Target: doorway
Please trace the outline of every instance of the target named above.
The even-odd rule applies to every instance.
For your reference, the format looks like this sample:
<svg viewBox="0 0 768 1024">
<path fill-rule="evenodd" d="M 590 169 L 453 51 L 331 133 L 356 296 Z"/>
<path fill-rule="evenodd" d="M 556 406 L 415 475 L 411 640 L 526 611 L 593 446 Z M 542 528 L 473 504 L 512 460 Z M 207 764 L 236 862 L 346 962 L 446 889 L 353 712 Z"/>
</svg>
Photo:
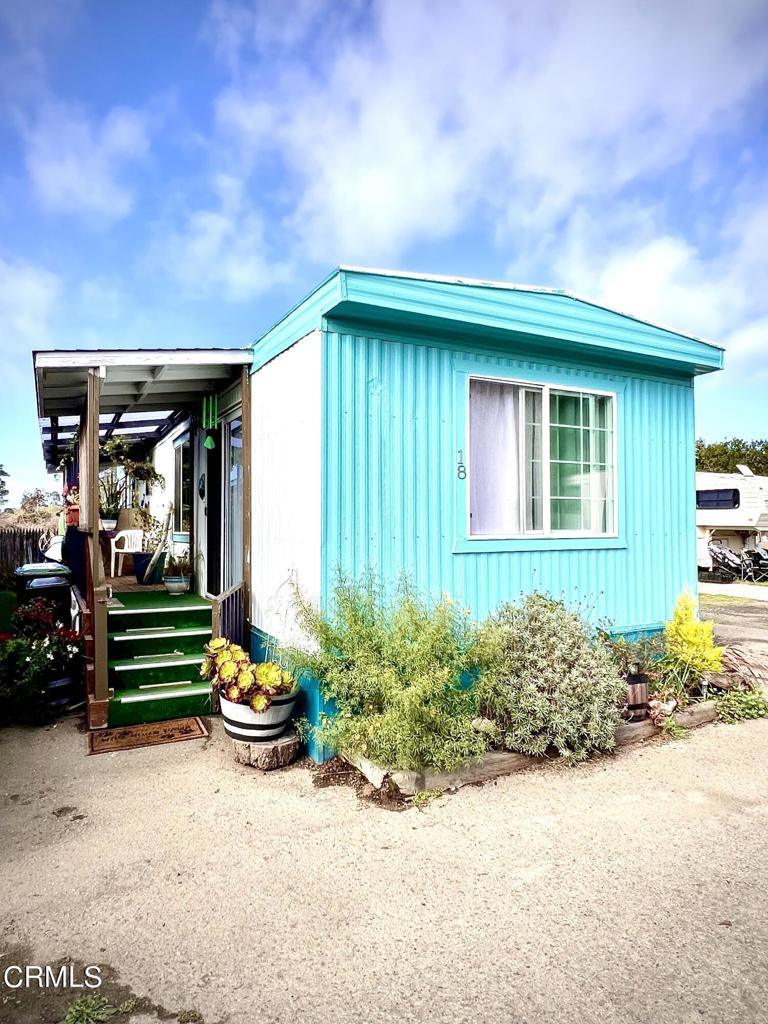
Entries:
<svg viewBox="0 0 768 1024">
<path fill-rule="evenodd" d="M 196 448 L 197 464 L 197 480 L 196 513 L 198 526 L 199 550 L 197 554 L 199 590 L 202 596 L 215 597 L 243 581 L 243 498 L 244 494 L 243 429 L 241 410 L 237 408 L 224 418 L 216 430 L 199 431 Z M 205 437 L 211 437 L 215 447 L 205 448 Z"/>
</svg>

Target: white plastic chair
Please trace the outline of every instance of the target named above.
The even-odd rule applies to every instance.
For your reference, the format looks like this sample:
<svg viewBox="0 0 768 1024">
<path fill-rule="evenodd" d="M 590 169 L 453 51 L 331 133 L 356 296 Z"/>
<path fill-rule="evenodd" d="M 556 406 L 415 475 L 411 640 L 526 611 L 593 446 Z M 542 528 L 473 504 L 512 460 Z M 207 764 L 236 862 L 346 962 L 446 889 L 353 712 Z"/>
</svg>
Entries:
<svg viewBox="0 0 768 1024">
<path fill-rule="evenodd" d="M 123 564 L 125 555 L 129 553 L 138 553 L 142 551 L 143 529 L 129 529 L 118 531 L 110 541 L 111 553 L 111 577 L 115 578 L 115 563 L 117 558 L 118 575 L 122 575 Z"/>
</svg>

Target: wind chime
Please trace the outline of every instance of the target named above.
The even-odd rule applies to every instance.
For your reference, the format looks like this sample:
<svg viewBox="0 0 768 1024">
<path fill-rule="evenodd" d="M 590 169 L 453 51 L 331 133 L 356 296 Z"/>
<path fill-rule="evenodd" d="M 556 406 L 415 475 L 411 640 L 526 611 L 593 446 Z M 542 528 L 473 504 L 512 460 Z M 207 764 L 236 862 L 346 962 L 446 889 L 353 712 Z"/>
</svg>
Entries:
<svg viewBox="0 0 768 1024">
<path fill-rule="evenodd" d="M 204 442 L 204 447 L 209 450 L 215 448 L 215 441 L 210 431 L 214 431 L 218 426 L 218 396 L 214 394 L 203 397 L 202 401 L 201 424 L 203 430 L 207 432 Z"/>
</svg>

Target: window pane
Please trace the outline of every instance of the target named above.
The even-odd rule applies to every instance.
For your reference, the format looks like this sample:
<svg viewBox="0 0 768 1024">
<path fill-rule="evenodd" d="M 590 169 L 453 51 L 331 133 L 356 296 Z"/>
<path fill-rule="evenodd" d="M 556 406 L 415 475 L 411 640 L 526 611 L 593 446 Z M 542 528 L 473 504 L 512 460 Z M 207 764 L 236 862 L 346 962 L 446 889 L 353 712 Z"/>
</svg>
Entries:
<svg viewBox="0 0 768 1024">
<path fill-rule="evenodd" d="M 470 493 L 470 533 L 474 536 L 490 535 L 513 536 L 521 532 L 521 506 L 519 456 L 521 441 L 519 435 L 519 386 L 500 382 L 470 379 L 469 397 L 470 435 L 469 489 Z"/>
<path fill-rule="evenodd" d="M 578 531 L 582 530 L 582 502 L 577 499 L 565 499 L 553 498 L 551 502 L 551 521 L 553 530 Z"/>
<path fill-rule="evenodd" d="M 552 392 L 550 401 L 551 415 L 551 422 L 555 424 L 580 426 L 581 422 L 580 410 L 581 398 L 580 394 L 569 394 L 561 392 Z"/>
<path fill-rule="evenodd" d="M 608 460 L 608 446 L 609 436 L 606 430 L 593 430 L 591 433 L 591 456 L 594 461 L 601 464 L 606 464 Z"/>
<path fill-rule="evenodd" d="M 175 447 L 174 502 L 174 532 L 189 533 L 191 520 L 192 486 L 191 446 L 189 441 L 185 441 Z"/>
<path fill-rule="evenodd" d="M 600 534 L 613 530 L 614 469 L 613 464 L 613 401 L 609 396 L 581 395 L 551 392 L 550 462 L 551 524 L 553 531 L 583 531 Z"/>
<path fill-rule="evenodd" d="M 601 428 L 606 428 L 612 425 L 610 421 L 609 407 L 611 399 L 604 396 L 593 396 L 595 405 L 595 421 L 594 425 Z"/>
<path fill-rule="evenodd" d="M 526 531 L 537 531 L 543 529 L 543 500 L 542 429 L 541 425 L 542 411 L 542 396 L 540 392 L 524 390 L 525 438 L 524 463 L 525 469 L 525 518 L 524 527 Z"/>
<path fill-rule="evenodd" d="M 581 429 L 577 428 L 552 426 L 550 432 L 550 458 L 556 461 L 575 461 L 581 459 Z"/>
<path fill-rule="evenodd" d="M 581 497 L 582 491 L 582 470 L 581 463 L 553 463 L 551 471 L 551 493 L 553 497 Z"/>
</svg>

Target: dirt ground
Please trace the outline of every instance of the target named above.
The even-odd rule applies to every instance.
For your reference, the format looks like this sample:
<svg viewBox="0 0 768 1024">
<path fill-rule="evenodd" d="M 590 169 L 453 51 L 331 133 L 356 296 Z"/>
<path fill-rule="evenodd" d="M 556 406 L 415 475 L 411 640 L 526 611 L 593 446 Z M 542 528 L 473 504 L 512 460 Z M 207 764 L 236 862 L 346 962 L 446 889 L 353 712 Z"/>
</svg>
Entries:
<svg viewBox="0 0 768 1024">
<path fill-rule="evenodd" d="M 209 740 L 87 757 L 74 719 L 51 729 L 0 731 L 0 828 L 3 856 L 0 946 L 6 963 L 104 965 L 104 995 L 124 1009 L 112 1021 L 267 1022 L 394 1024 L 401 1022 L 717 1022 L 768 1022 L 766 826 L 768 822 L 768 721 L 706 726 L 683 741 L 658 740 L 570 770 L 554 764 L 441 798 L 423 809 L 396 813 L 359 801 L 352 789 L 314 789 L 306 767 L 264 775 L 235 763 L 218 721 Z M 61 1021 L 73 993 L 12 992 L 0 986 L 0 1022 L 33 1024 Z"/>
<path fill-rule="evenodd" d="M 703 594 L 699 597 L 701 618 L 715 622 L 715 637 L 722 643 L 750 642 L 768 645 L 768 602 L 728 596 L 727 594 L 715 596 Z"/>
</svg>

